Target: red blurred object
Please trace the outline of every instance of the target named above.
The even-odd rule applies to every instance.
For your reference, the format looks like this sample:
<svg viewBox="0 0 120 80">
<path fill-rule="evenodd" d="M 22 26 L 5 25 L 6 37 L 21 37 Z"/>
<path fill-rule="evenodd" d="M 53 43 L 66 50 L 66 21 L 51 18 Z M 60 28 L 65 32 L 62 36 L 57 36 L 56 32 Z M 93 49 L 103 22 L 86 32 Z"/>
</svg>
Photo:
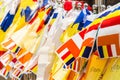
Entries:
<svg viewBox="0 0 120 80">
<path fill-rule="evenodd" d="M 64 6 L 64 8 L 66 11 L 70 11 L 72 8 L 72 1 L 65 1 Z"/>
<path fill-rule="evenodd" d="M 88 10 L 92 11 L 92 7 L 88 6 Z"/>
<path fill-rule="evenodd" d="M 37 0 L 32 0 L 35 2 L 37 2 Z"/>
</svg>

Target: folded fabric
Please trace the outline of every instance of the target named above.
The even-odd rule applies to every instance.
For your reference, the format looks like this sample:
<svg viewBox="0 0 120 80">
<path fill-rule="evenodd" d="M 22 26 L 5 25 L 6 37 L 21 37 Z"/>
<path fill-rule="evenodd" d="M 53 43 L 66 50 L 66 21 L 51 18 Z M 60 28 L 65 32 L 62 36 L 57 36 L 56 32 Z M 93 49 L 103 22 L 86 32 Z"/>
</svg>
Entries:
<svg viewBox="0 0 120 80">
<path fill-rule="evenodd" d="M 4 32 L 8 29 L 11 24 L 13 20 L 14 16 L 13 14 L 10 14 L 10 12 L 8 12 L 1 24 L 1 28 Z"/>
</svg>

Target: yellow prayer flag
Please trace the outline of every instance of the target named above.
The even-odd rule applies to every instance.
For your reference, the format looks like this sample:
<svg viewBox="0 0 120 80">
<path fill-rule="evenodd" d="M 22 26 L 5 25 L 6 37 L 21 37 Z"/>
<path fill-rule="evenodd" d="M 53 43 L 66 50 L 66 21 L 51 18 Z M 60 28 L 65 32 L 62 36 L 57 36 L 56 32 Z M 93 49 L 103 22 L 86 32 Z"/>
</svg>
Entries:
<svg viewBox="0 0 120 80">
<path fill-rule="evenodd" d="M 72 26 L 73 24 L 70 24 L 66 30 L 64 31 L 66 32 L 63 32 L 60 38 L 61 42 L 65 43 L 63 42 L 65 42 L 78 32 L 80 31 L 77 29 L 79 24 L 75 24 L 76 25 Z"/>
<path fill-rule="evenodd" d="M 102 80 L 119 80 L 120 70 L 120 58 L 111 58 L 107 66 L 105 67 L 107 67 L 105 73 L 103 75 Z"/>
<path fill-rule="evenodd" d="M 105 65 L 106 67 L 107 59 L 101 59 L 97 56 L 96 55 L 92 55 L 90 60 L 88 62 L 87 68 L 85 76 L 85 80 L 98 80 L 99 79 L 101 74 L 104 69 Z"/>
</svg>

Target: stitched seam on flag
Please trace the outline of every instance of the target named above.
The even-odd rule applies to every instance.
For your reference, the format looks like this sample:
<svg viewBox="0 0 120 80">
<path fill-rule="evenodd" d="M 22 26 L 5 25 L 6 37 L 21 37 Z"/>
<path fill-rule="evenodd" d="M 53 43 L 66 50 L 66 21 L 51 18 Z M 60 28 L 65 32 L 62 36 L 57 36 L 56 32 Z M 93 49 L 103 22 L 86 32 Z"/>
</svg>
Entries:
<svg viewBox="0 0 120 80">
<path fill-rule="evenodd" d="M 96 42 L 99 40 L 97 39 L 98 38 L 98 33 L 100 31 L 100 28 L 103 22 L 104 18 L 103 19 L 102 18 L 97 30 L 98 29 L 96 34 L 96 37 L 95 37 Z M 101 58 L 104 58 L 104 54 L 103 54 L 102 55 L 99 53 L 100 56 L 101 56 Z M 96 43 L 97 46 L 98 46 L 98 43 Z M 99 46 L 97 50 L 99 50 Z M 103 50 L 101 50 L 102 52 L 103 53 Z M 97 39 L 97 40 L 96 39 Z M 94 44 L 95 44 L 95 43 Z M 102 48 L 102 47 L 101 48 Z"/>
<path fill-rule="evenodd" d="M 79 57 L 83 57 L 82 56 L 86 47 L 85 46 L 83 47 L 82 48 L 80 52 Z"/>
<path fill-rule="evenodd" d="M 104 57 L 107 58 L 108 57 L 108 53 L 107 48 L 106 46 L 101 47 L 103 48 Z"/>
</svg>

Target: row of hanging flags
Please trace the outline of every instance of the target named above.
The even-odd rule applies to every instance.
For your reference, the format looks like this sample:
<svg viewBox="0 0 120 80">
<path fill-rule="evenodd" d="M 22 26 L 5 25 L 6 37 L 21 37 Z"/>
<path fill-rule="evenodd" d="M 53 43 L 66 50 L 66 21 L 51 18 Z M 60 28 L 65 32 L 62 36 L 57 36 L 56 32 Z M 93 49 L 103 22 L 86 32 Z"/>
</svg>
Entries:
<svg viewBox="0 0 120 80">
<path fill-rule="evenodd" d="M 119 42 L 120 44 L 119 36 L 120 30 L 119 32 L 120 27 L 119 27 L 120 22 L 118 21 L 119 19 L 120 13 L 119 15 L 120 9 L 119 5 L 118 7 L 112 10 L 110 10 L 106 12 L 105 12 L 96 18 L 91 24 L 87 26 L 88 27 L 83 29 L 78 33 L 76 34 L 70 39 L 60 46 L 56 51 L 56 52 L 58 55 L 66 65 L 67 66 L 68 66 L 73 62 L 74 62 L 77 57 L 80 57 L 89 58 L 92 53 L 97 50 L 98 52 L 98 56 L 99 54 L 100 58 L 107 58 L 118 57 L 120 54 L 120 46 Z"/>
<path fill-rule="evenodd" d="M 0 17 L 1 18 L 0 41 L 1 45 L 0 46 L 0 74 L 6 78 L 11 75 L 11 76 L 19 79 L 21 78 L 23 73 L 33 71 L 36 75 L 36 73 L 38 66 L 38 56 L 37 58 L 35 53 L 37 50 L 38 46 L 40 43 L 43 31 L 44 31 L 45 27 L 47 27 L 47 32 L 49 32 L 56 20 L 60 13 L 56 12 L 54 6 L 48 5 L 41 7 L 40 8 L 37 4 L 36 6 L 36 1 L 31 0 L 27 1 L 21 0 L 22 1 L 17 0 L 11 1 L 9 2 L 13 4 L 11 8 L 6 8 L 9 6 L 5 5 L 2 5 L 1 9 L 4 13 L 3 18 Z M 89 21 L 87 20 L 87 16 L 92 14 L 86 9 L 83 9 L 70 27 L 73 28 L 77 26 L 77 30 L 75 36 L 73 32 L 70 39 L 63 43 L 55 52 L 64 63 L 63 68 L 71 69 L 77 72 L 81 70 L 78 66 L 81 66 L 80 64 L 80 59 L 79 57 L 89 58 L 92 53 L 96 51 L 97 51 L 100 58 L 103 58 L 118 57 L 120 53 L 119 34 L 120 33 L 119 28 L 120 30 L 119 24 L 120 12 L 120 8 L 118 5 L 116 8 L 110 9 L 106 11 L 100 15 L 93 21 Z M 83 68 L 85 65 L 82 66 Z"/>
<path fill-rule="evenodd" d="M 56 52 L 59 57 L 65 65 L 62 67 L 68 70 L 65 76 L 60 76 L 60 73 L 64 75 L 64 71 L 59 70 L 58 72 L 61 72 L 56 74 L 61 77 L 58 77 L 54 76 L 54 79 L 58 80 L 62 79 L 63 80 L 107 80 L 107 79 L 111 80 L 113 79 L 118 80 L 119 77 L 118 76 L 120 73 L 118 68 L 119 66 L 119 61 L 120 45 L 119 35 L 120 31 L 119 32 L 120 27 L 119 23 L 119 19 L 120 13 L 119 15 L 120 9 L 120 3 L 118 3 L 118 4 L 103 12 L 97 15 L 95 20 L 93 20 L 85 29 L 82 25 L 82 28 L 76 28 L 82 30 L 80 31 L 74 35 L 73 35 L 67 40 L 57 49 L 56 48 Z M 63 35 L 68 35 L 71 33 L 67 33 L 67 31 L 66 29 L 66 34 Z M 77 19 L 81 17 L 83 17 L 79 15 L 79 17 L 77 17 Z M 76 72 L 80 72 L 78 74 L 74 73 Z M 70 73 L 69 70 L 72 70 Z M 75 20 L 74 24 L 76 22 Z M 114 75 L 115 73 L 116 75 L 116 76 Z M 105 59 L 100 59 L 103 58 Z M 77 20 L 79 21 L 81 20 Z M 77 22 L 79 23 L 81 22 Z M 75 72 L 72 72 L 73 71 Z M 70 77 L 71 76 L 73 77 Z"/>
</svg>

